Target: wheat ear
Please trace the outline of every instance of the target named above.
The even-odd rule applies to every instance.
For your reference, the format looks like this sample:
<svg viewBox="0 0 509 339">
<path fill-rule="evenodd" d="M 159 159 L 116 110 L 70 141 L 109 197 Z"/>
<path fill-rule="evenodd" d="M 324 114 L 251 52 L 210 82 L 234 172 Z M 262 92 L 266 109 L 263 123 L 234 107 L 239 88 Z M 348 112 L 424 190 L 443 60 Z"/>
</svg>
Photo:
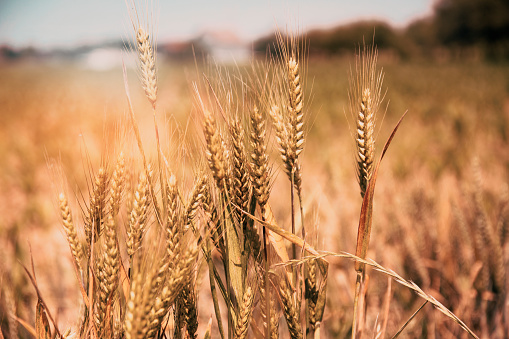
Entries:
<svg viewBox="0 0 509 339">
<path fill-rule="evenodd" d="M 72 215 L 69 206 L 68 201 L 64 193 L 60 193 L 59 197 L 60 207 L 61 216 L 63 225 L 73 258 L 79 271 L 82 272 L 81 260 L 84 256 L 83 249 L 78 237 L 77 232 L 72 219 Z"/>
<path fill-rule="evenodd" d="M 225 188 L 226 178 L 225 155 L 225 151 L 223 142 L 214 117 L 211 112 L 205 111 L 204 131 L 207 149 L 206 153 L 211 171 L 218 187 L 221 191 Z"/>
<path fill-rule="evenodd" d="M 196 301 L 197 301 L 195 293 L 192 288 L 193 288 L 194 284 L 187 284 L 182 291 L 183 303 L 185 314 L 184 320 L 186 325 L 186 338 L 195 339 L 197 338 L 198 321 L 198 317 Z"/>
<path fill-rule="evenodd" d="M 95 177 L 93 189 L 91 196 L 88 215 L 85 221 L 85 231 L 87 243 L 89 248 L 93 237 L 96 242 L 101 234 L 105 209 L 108 183 L 108 176 L 106 170 L 101 167 L 98 171 L 97 177 Z M 92 232 L 94 233 L 92 237 Z"/>
<path fill-rule="evenodd" d="M 123 153 L 121 152 L 117 160 L 117 163 L 111 179 L 110 197 L 111 205 L 111 213 L 114 217 L 118 213 L 122 198 L 122 196 L 126 183 L 126 170 L 125 159 Z"/>
<path fill-rule="evenodd" d="M 260 311 L 265 331 L 266 338 L 275 339 L 279 338 L 279 318 L 277 310 L 274 296 L 270 289 L 267 291 L 267 284 L 258 284 L 258 290 L 260 294 Z M 264 270 L 261 265 L 257 265 L 257 272 L 260 281 L 264 281 L 267 275 L 265 274 Z"/>
<path fill-rule="evenodd" d="M 140 173 L 137 189 L 134 195 L 133 207 L 129 217 L 129 224 L 127 230 L 127 238 L 126 242 L 128 255 L 132 258 L 140 244 L 143 233 L 145 229 L 148 215 L 148 209 L 150 202 L 148 197 L 150 192 L 149 184 L 149 180 L 144 172 Z"/>
<path fill-rule="evenodd" d="M 136 38 L 138 49 L 141 71 L 141 77 L 142 83 L 146 96 L 153 107 L 155 109 L 156 102 L 157 98 L 157 83 L 155 63 L 155 57 L 153 51 L 152 45 L 150 41 L 149 36 L 141 26 L 137 31 Z"/>
<path fill-rule="evenodd" d="M 377 72 L 376 66 L 378 55 L 375 47 L 368 49 L 365 45 L 363 49 L 356 61 L 355 74 L 351 71 L 350 78 L 350 87 L 349 94 L 351 114 L 355 117 L 357 127 L 355 136 L 357 165 L 356 169 L 360 188 L 361 196 L 364 197 L 368 182 L 371 177 L 373 169 L 375 146 L 375 141 L 374 132 L 376 116 L 381 102 L 381 88 L 383 80 L 383 71 Z"/>
<path fill-rule="evenodd" d="M 268 200 L 269 194 L 270 181 L 269 175 L 268 158 L 266 142 L 267 133 L 266 130 L 266 124 L 262 114 L 255 106 L 250 115 L 252 132 L 251 130 L 251 144 L 252 148 L 251 159 L 252 157 L 251 166 L 251 175 L 254 193 L 254 195 L 262 211 L 262 216 L 264 215 L 263 211 Z"/>
<path fill-rule="evenodd" d="M 168 181 L 167 193 L 168 197 L 166 230 L 167 236 L 167 250 L 168 258 L 171 263 L 177 263 L 181 249 L 180 242 L 182 237 L 181 212 L 175 176 L 172 174 Z"/>
<path fill-rule="evenodd" d="M 118 283 L 118 275 L 120 263 L 116 225 L 114 218 L 111 214 L 108 214 L 105 226 L 103 249 L 101 264 L 99 266 L 99 302 L 97 307 L 95 321 L 99 334 L 112 329 L 103 323 L 107 315 L 106 311 L 108 304 L 111 310 L 113 302 L 113 294 Z M 109 318 L 111 319 L 111 311 Z"/>
<path fill-rule="evenodd" d="M 289 114 L 291 130 L 291 140 L 290 145 L 296 160 L 302 151 L 304 146 L 303 115 L 303 97 L 299 64 L 298 60 L 294 57 L 290 57 L 288 61 L 288 79 L 290 92 L 289 109 L 290 110 Z"/>
<path fill-rule="evenodd" d="M 195 184 L 191 195 L 187 203 L 185 213 L 185 223 L 187 229 L 193 222 L 197 212 L 203 199 L 204 190 L 206 190 L 206 181 L 204 175 L 199 175 L 197 180 Z"/>
<path fill-rule="evenodd" d="M 154 306 L 157 305 L 157 301 L 154 288 L 156 277 L 158 274 L 157 270 L 152 269 L 146 274 L 141 271 L 141 267 L 140 260 L 135 260 L 136 264 L 133 269 L 129 296 L 127 297 L 126 310 L 124 322 L 124 334 L 126 339 L 148 338 L 150 321 L 151 312 Z"/>
<path fill-rule="evenodd" d="M 222 258 L 225 258 L 226 252 L 225 243 L 223 235 L 220 230 L 219 224 L 220 222 L 218 212 L 214 204 L 210 191 L 210 186 L 207 185 L 203 188 L 202 205 L 208 225 L 210 229 L 210 234 L 215 246 L 221 255 Z"/>
<path fill-rule="evenodd" d="M 286 280 L 286 275 L 279 281 L 279 293 L 281 298 L 281 302 L 283 311 L 288 327 L 291 339 L 299 339 L 303 338 L 302 330 L 300 325 L 300 321 L 299 308 L 296 306 L 292 296 L 293 294 L 292 289 Z"/>
<path fill-rule="evenodd" d="M 496 292 L 503 293 L 505 290 L 505 269 L 503 253 L 498 233 L 494 229 L 489 221 L 486 211 L 483 205 L 482 190 L 482 177 L 478 158 L 475 158 L 473 166 L 475 185 L 474 197 L 476 210 L 476 224 L 480 236 L 482 237 L 485 248 L 489 249 L 486 254 L 489 271 L 490 271 L 493 278 L 494 287 Z"/>
<path fill-rule="evenodd" d="M 316 308 L 318 300 L 319 294 L 317 286 L 317 265 L 316 260 L 311 260 L 305 263 L 306 270 L 305 287 L 305 297 L 307 305 L 306 309 L 307 319 L 307 331 L 310 336 L 314 338 L 314 334 L 316 327 L 317 323 L 317 319 L 316 315 L 317 311 Z"/>
<path fill-rule="evenodd" d="M 188 281 L 191 276 L 194 269 L 199 248 L 194 244 L 183 253 L 177 264 L 169 273 L 165 283 L 160 290 L 158 296 L 150 302 L 153 304 L 148 314 L 148 323 L 147 338 L 155 337 L 165 316 L 168 312 L 171 305 L 174 303 L 175 299 L 181 292 L 183 287 Z"/>
<path fill-rule="evenodd" d="M 235 330 L 235 334 L 234 339 L 245 339 L 247 336 L 250 321 L 253 308 L 254 295 L 253 290 L 249 285 L 245 290 L 237 322 Z"/>
<path fill-rule="evenodd" d="M 371 176 L 373 170 L 374 152 L 375 148 L 374 137 L 374 114 L 372 104 L 372 95 L 369 88 L 365 88 L 362 94 L 357 120 L 357 135 L 356 139 L 357 151 L 357 167 L 358 179 L 362 197 L 364 197 L 368 182 Z"/>
<path fill-rule="evenodd" d="M 232 187 L 233 192 L 232 195 L 234 204 L 239 208 L 234 210 L 238 223 L 242 225 L 246 218 L 243 211 L 248 212 L 249 202 L 250 202 L 249 195 L 250 181 L 249 172 L 247 167 L 248 162 L 244 142 L 244 132 L 242 126 L 238 117 L 235 117 L 231 124 L 232 158 L 232 178 L 233 176 Z"/>
</svg>

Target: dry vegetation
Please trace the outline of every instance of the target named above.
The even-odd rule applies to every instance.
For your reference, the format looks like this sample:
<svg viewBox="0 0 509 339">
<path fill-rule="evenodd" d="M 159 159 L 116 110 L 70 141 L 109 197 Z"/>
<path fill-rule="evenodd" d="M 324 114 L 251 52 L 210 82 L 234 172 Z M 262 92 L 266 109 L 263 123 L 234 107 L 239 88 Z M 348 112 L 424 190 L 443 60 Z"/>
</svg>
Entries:
<svg viewBox="0 0 509 339">
<path fill-rule="evenodd" d="M 278 58 L 256 61 L 252 66 L 196 69 L 194 65 L 154 60 L 153 43 L 144 28 L 136 25 L 136 49 L 139 54 L 139 78 L 118 68 L 106 73 L 89 72 L 74 65 L 2 64 L 0 150 L 2 157 L 0 247 L 0 323 L 3 337 L 156 338 L 252 337 L 257 338 L 385 338 L 399 333 L 406 337 L 478 337 L 506 338 L 509 331 L 507 288 L 509 216 L 509 124 L 508 68 L 504 65 L 400 63 L 381 57 L 370 47 L 358 49 L 356 59 L 305 59 L 306 50 L 292 39 L 280 36 Z M 409 112 L 397 132 L 394 127 L 407 108 Z M 395 136 L 387 150 L 382 143 L 391 136 Z"/>
</svg>

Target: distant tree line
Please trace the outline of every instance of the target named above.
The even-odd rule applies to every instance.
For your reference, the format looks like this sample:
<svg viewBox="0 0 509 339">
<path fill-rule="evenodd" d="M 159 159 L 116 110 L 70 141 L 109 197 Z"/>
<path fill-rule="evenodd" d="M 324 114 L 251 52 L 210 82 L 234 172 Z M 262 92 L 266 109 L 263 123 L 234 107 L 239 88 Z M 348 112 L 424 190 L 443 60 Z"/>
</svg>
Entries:
<svg viewBox="0 0 509 339">
<path fill-rule="evenodd" d="M 428 17 L 419 19 L 414 21 L 404 28 L 395 28 L 384 22 L 378 21 L 363 21 L 327 30 L 315 30 L 307 32 L 300 38 L 310 41 L 309 50 L 310 55 L 336 55 L 346 52 L 350 53 L 352 49 L 364 40 L 368 43 L 374 42 L 382 53 L 388 52 L 400 58 L 413 58 L 417 57 L 428 58 L 452 57 L 461 58 L 477 57 L 495 60 L 509 60 L 509 0 L 440 0 L 435 3 L 433 14 Z M 275 51 L 274 46 L 276 39 L 273 35 L 257 40 L 254 45 L 255 51 L 262 53 Z"/>
</svg>

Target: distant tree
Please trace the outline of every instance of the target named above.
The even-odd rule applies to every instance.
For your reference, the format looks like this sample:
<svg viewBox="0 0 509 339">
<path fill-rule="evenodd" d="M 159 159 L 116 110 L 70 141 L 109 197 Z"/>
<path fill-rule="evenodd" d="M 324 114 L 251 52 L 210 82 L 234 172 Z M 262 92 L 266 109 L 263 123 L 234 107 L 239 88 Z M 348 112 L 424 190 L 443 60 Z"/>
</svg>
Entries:
<svg viewBox="0 0 509 339">
<path fill-rule="evenodd" d="M 438 37 L 442 43 L 448 44 L 453 43 L 461 45 L 470 45 L 480 43 L 486 43 L 491 44 L 509 40 L 509 0 L 440 0 L 436 3 L 435 10 L 435 23 Z"/>
<path fill-rule="evenodd" d="M 409 53 L 409 47 L 402 33 L 384 22 L 378 21 L 361 21 L 347 25 L 339 26 L 331 29 L 323 30 L 313 30 L 308 32 L 299 38 L 310 42 L 309 49 L 309 54 L 322 55 L 334 55 L 346 53 L 350 53 L 361 44 L 363 40 L 368 44 L 374 43 L 380 51 L 389 50 L 396 52 L 400 57 L 407 57 Z M 254 50 L 262 53 L 266 52 L 273 53 L 277 53 L 275 34 L 256 41 L 254 44 Z"/>
<path fill-rule="evenodd" d="M 406 29 L 405 34 L 410 41 L 414 44 L 424 48 L 429 48 L 435 46 L 437 42 L 436 29 L 434 22 L 432 17 L 425 17 L 427 18 L 418 19 L 410 23 Z"/>
</svg>

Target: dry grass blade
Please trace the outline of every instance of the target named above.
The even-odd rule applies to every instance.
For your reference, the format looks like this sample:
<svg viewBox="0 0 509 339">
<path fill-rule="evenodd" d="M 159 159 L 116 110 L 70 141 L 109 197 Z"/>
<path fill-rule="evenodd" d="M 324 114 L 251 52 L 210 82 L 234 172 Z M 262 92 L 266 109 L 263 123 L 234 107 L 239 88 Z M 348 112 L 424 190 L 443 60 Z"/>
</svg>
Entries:
<svg viewBox="0 0 509 339">
<path fill-rule="evenodd" d="M 13 316 L 17 322 L 18 322 L 31 334 L 35 337 L 37 338 L 37 333 L 34 327 L 33 327 L 24 320 L 13 315 Z M 3 331 L 0 331 L 0 335 L 2 332 Z"/>
<path fill-rule="evenodd" d="M 415 317 L 424 307 L 429 302 L 426 300 L 412 315 L 398 331 L 392 338 L 393 339 L 399 337 L 399 336 L 404 330 L 408 325 Z"/>
<path fill-rule="evenodd" d="M 203 339 L 210 339 L 211 337 L 212 318 L 212 316 L 211 316 L 207 325 L 207 327 L 203 337 Z"/>
<path fill-rule="evenodd" d="M 24 265 L 23 267 L 30 280 L 32 284 L 35 289 L 38 299 L 38 303 L 40 302 L 45 311 L 46 316 L 47 316 L 53 325 L 55 330 L 55 332 L 58 336 L 62 337 L 61 333 L 59 331 L 56 323 L 54 319 L 49 311 L 46 306 L 46 304 L 43 299 L 42 295 L 40 292 L 34 277 Z M 32 268 L 33 266 L 33 258 L 32 260 Z"/>
<path fill-rule="evenodd" d="M 278 235 L 296 245 L 302 248 L 306 251 L 313 255 L 319 255 L 319 253 L 308 243 L 299 237 L 285 230 L 278 226 L 260 219 L 249 213 L 243 212 L 246 216 L 259 223 L 270 231 Z"/>
<path fill-rule="evenodd" d="M 275 267 L 289 265 L 300 265 L 309 260 L 322 259 L 329 257 L 344 258 L 352 260 L 359 263 L 373 267 L 376 270 L 390 277 L 398 283 L 412 290 L 420 297 L 427 301 L 442 313 L 460 325 L 461 328 L 474 338 L 479 339 L 477 335 L 460 319 L 452 312 L 432 296 L 423 291 L 420 287 L 411 281 L 406 280 L 392 270 L 384 267 L 373 260 L 367 260 L 346 252 L 333 253 L 333 252 L 322 251 L 317 255 L 304 257 L 298 260 L 291 260 L 285 263 L 275 265 Z"/>
</svg>

